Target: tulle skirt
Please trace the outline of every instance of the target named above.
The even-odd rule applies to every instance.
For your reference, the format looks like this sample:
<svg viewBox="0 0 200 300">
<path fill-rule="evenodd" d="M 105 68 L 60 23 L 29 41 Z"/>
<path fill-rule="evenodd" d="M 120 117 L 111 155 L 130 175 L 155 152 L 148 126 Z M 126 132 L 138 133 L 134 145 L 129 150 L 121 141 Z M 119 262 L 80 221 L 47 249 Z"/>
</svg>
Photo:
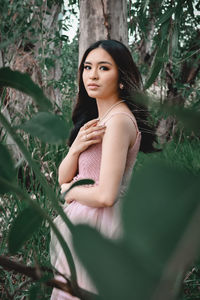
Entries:
<svg viewBox="0 0 200 300">
<path fill-rule="evenodd" d="M 64 211 L 73 224 L 87 224 L 95 228 L 107 237 L 112 239 L 116 239 L 120 237 L 122 233 L 122 228 L 120 218 L 119 210 L 120 204 L 119 206 L 120 201 L 117 201 L 112 207 L 98 208 L 89 207 L 85 205 L 80 204 L 79 202 L 74 201 L 68 205 L 64 207 Z M 71 251 L 75 264 L 77 274 L 77 278 L 78 284 L 81 288 L 85 289 L 94 293 L 98 293 L 97 289 L 79 260 L 73 248 L 72 239 L 71 233 L 66 225 L 63 221 L 60 216 L 57 216 L 54 221 L 55 224 L 59 230 L 66 241 Z M 54 233 L 51 231 L 50 255 L 51 259 L 51 264 L 62 274 L 69 278 L 70 274 L 69 267 L 66 258 L 62 249 Z M 71 295 L 58 289 L 54 288 L 51 296 L 51 300 L 79 300 L 78 298 Z M 66 280 L 60 275 L 55 278 L 63 282 Z"/>
</svg>

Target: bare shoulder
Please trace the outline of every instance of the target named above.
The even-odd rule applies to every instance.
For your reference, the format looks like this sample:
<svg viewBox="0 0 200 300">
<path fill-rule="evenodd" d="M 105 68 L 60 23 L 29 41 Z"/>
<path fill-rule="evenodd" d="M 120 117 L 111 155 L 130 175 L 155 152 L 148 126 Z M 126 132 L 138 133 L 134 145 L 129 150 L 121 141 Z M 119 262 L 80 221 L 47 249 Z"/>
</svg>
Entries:
<svg viewBox="0 0 200 300">
<path fill-rule="evenodd" d="M 106 126 L 109 127 L 114 128 L 119 127 L 123 129 L 129 129 L 129 127 L 131 131 L 136 131 L 136 127 L 135 124 L 137 124 L 136 120 L 134 116 L 131 112 L 124 111 L 120 111 L 110 116 L 110 117 L 106 122 Z"/>
<path fill-rule="evenodd" d="M 137 132 L 136 125 L 135 127 L 136 121 L 134 117 L 131 112 L 129 113 L 122 111 L 121 111 L 114 114 L 107 120 L 106 124 L 106 128 L 105 137 L 106 135 L 118 137 L 122 137 L 122 134 L 129 142 L 130 147 L 134 142 L 136 138 Z"/>
</svg>

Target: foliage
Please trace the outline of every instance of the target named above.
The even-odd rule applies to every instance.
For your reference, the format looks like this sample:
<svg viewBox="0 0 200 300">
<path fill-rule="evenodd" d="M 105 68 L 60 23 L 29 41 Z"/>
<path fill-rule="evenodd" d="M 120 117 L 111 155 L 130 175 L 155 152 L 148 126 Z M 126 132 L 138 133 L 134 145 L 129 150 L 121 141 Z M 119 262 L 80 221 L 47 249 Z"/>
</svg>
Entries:
<svg viewBox="0 0 200 300">
<path fill-rule="evenodd" d="M 62 103 L 61 107 L 52 104 L 37 85 L 32 82 L 28 76 L 6 69 L 0 69 L 1 87 L 9 86 L 25 92 L 34 98 L 37 108 L 28 105 L 18 119 L 16 113 L 12 116 L 10 125 L 1 114 L 1 120 L 6 130 L 3 134 L 0 146 L 0 216 L 1 220 L 0 253 L 8 255 L 15 253 L 15 257 L 28 265 L 35 265 L 41 272 L 41 266 L 50 266 L 48 248 L 50 238 L 49 226 L 56 231 L 71 265 L 72 275 L 72 283 L 76 286 L 76 277 L 68 246 L 53 226 L 52 217 L 59 213 L 64 219 L 73 232 L 74 240 L 77 252 L 97 285 L 102 299 L 113 299 L 132 298 L 134 293 L 135 299 L 149 299 L 157 286 L 157 299 L 198 299 L 199 277 L 199 264 L 197 263 L 189 273 L 184 273 L 197 257 L 199 226 L 195 225 L 195 210 L 199 211 L 199 191 L 198 186 L 200 161 L 199 152 L 199 140 L 194 135 L 194 131 L 199 132 L 199 92 L 194 83 L 200 79 L 198 71 L 193 79 L 187 82 L 189 71 L 198 69 L 199 59 L 199 43 L 197 38 L 199 18 L 194 12 L 200 10 L 196 1 L 172 0 L 158 1 L 152 0 L 128 2 L 130 43 L 136 60 L 145 79 L 146 88 L 158 83 L 168 92 L 173 90 L 173 96 L 181 95 L 185 100 L 186 110 L 182 111 L 162 107 L 154 110 L 155 118 L 173 113 L 183 124 L 177 137 L 160 152 L 149 156 L 140 153 L 130 187 L 123 206 L 123 222 L 126 235 L 124 239 L 118 242 L 108 240 L 93 229 L 86 226 L 73 227 L 63 214 L 60 204 L 64 202 L 60 196 L 56 176 L 58 165 L 68 150 L 64 142 L 70 127 L 69 118 L 72 102 L 67 101 L 74 99 L 76 91 L 76 73 L 78 62 L 78 36 L 70 43 L 67 34 L 62 31 L 68 27 L 60 21 L 55 31 L 48 31 L 44 20 L 53 4 L 62 5 L 62 1 L 48 1 L 34 0 L 32 5 L 26 1 L 6 1 L 0 1 L 1 14 L 0 33 L 1 42 L 0 47 L 5 67 L 13 63 L 13 53 L 23 50 L 26 55 L 36 47 L 35 59 L 41 68 L 41 85 L 46 88 L 50 86 L 61 91 Z M 31 299 L 48 299 L 51 291 L 43 283 L 53 276 L 50 272 L 35 284 L 23 275 L 11 274 L 0 268 L 0 281 L 7 291 L 0 287 L 0 294 L 9 298 L 8 292 L 15 299 L 30 295 Z M 24 158 L 15 165 L 9 150 L 5 144 L 5 138 L 9 132 L 21 150 Z M 48 77 L 58 63 L 61 67 L 61 78 Z M 176 286 L 163 286 L 167 275 Z M 69 1 L 71 13 L 75 13 L 73 6 L 79 1 Z M 184 295 L 180 294 L 182 279 L 184 279 Z M 187 245 L 194 250 L 194 254 L 186 252 Z M 1 104 L 8 101 L 4 91 Z M 67 18 L 66 12 L 62 9 L 63 19 Z M 173 290 L 175 295 L 168 295 L 168 290 Z M 57 115 L 52 114 L 52 110 L 56 111 Z M 25 226 L 28 218 L 29 226 Z"/>
<path fill-rule="evenodd" d="M 154 160 L 147 156 L 146 161 L 133 176 L 128 193 L 124 200 L 122 217 L 124 226 L 124 238 L 118 241 L 111 241 L 100 235 L 96 230 L 84 225 L 72 225 L 58 204 L 59 197 L 47 182 L 37 164 L 28 153 L 19 135 L 18 128 L 10 126 L 1 113 L 0 121 L 19 146 L 35 175 L 34 185 L 40 184 L 37 192 L 41 191 L 46 203 L 60 214 L 72 232 L 77 252 L 97 286 L 101 299 L 117 299 L 134 297 L 136 299 L 150 299 L 157 290 L 156 299 L 171 299 L 177 299 L 180 289 L 182 277 L 186 267 L 185 263 L 190 264 L 196 256 L 198 243 L 196 243 L 199 230 L 195 220 L 195 211 L 199 211 L 199 167 L 194 175 L 175 164 L 171 165 L 165 160 Z M 72 284 L 76 283 L 75 271 L 68 247 L 55 228 L 45 206 L 31 199 L 24 188 L 17 183 L 14 166 L 10 158 L 9 176 L 3 159 L 10 156 L 6 147 L 3 143 L 0 149 L 2 154 L 1 161 L 0 187 L 2 193 L 12 191 L 13 196 L 20 209 L 16 216 L 11 213 L 12 217 L 9 221 L 13 224 L 10 228 L 8 238 L 10 253 L 20 252 L 23 244 L 27 245 L 31 242 L 36 252 L 37 238 L 36 231 L 40 230 L 42 224 L 48 222 L 59 238 L 66 254 L 71 267 L 72 277 Z M 51 123 L 46 123 L 42 130 L 46 132 L 47 139 L 54 134 L 55 142 L 59 142 L 59 138 L 56 133 L 49 133 L 49 129 L 54 123 L 56 119 Z M 41 135 L 30 122 L 29 131 L 31 135 Z M 165 275 L 169 277 L 176 286 L 166 284 Z M 189 243 L 194 252 L 188 253 L 185 247 Z M 33 84 L 30 80 L 28 85 L 26 85 L 27 91 L 32 90 Z M 60 132 L 65 131 L 65 125 L 60 121 Z M 28 219 L 30 226 L 26 226 L 26 230 L 22 230 Z M 32 299 L 34 299 L 35 289 L 31 290 Z M 20 83 L 24 75 L 18 73 Z M 37 98 L 38 89 L 35 89 L 34 99 Z M 174 295 L 168 295 L 168 291 L 173 289 Z M 12 82 L 15 72 L 10 72 Z M 178 257 L 182 257 L 178 265 L 177 262 Z M 22 207 L 17 198 L 24 203 Z M 107 269 L 107 276 L 105 276 L 105 265 Z M 44 126 L 39 121 L 38 127 Z M 30 240 L 31 235 L 36 237 Z M 195 128 L 200 125 L 195 123 Z M 83 299 L 88 299 L 86 295 Z M 85 181 L 79 183 L 85 184 Z"/>
<path fill-rule="evenodd" d="M 0 181 L 1 193 L 4 193 L 8 191 L 14 191 L 19 198 L 27 203 L 28 207 L 21 213 L 21 217 L 26 218 L 27 214 L 26 215 L 25 211 L 29 211 L 29 222 L 36 225 L 35 226 L 27 227 L 28 231 L 24 232 L 18 231 L 19 238 L 17 238 L 16 232 L 12 230 L 16 229 L 15 227 L 11 227 L 11 231 L 9 239 L 9 247 L 12 252 L 18 250 L 20 246 L 27 240 L 31 233 L 33 234 L 43 219 L 44 220 L 48 220 L 59 239 L 63 245 L 67 254 L 68 259 L 70 258 L 71 262 L 72 272 L 72 280 L 75 280 L 76 276 L 70 251 L 66 243 L 49 217 L 45 208 L 42 209 L 36 202 L 31 199 L 29 195 L 18 186 L 16 181 L 12 182 L 7 176 L 7 164 L 1 162 L 2 169 Z M 39 183 L 49 200 L 50 200 L 54 203 L 53 206 L 56 210 L 60 211 L 69 227 L 70 223 L 58 203 L 58 197 L 50 186 L 41 172 L 38 164 L 34 161 L 22 142 L 20 138 L 17 134 L 15 128 L 10 126 L 5 117 L 1 114 L 0 118 L 2 124 L 17 144 L 31 167 L 32 167 L 35 175 Z M 28 84 L 24 85 L 28 94 L 32 91 L 34 95 L 33 99 L 37 99 L 41 93 L 40 88 L 33 90 L 34 84 L 29 78 Z M 24 75 L 18 72 L 9 70 L 10 77 L 10 81 L 15 80 L 15 84 L 19 84 L 23 81 Z M 66 137 L 66 125 L 64 121 L 60 119 L 57 125 L 62 137 Z M 47 138 L 53 135 L 54 137 L 54 143 L 58 143 L 60 139 L 56 131 L 53 133 L 51 130 L 48 134 L 46 130 L 46 138 Z M 2 154 L 5 154 L 1 158 L 2 161 L 8 157 L 9 157 L 8 151 L 5 146 L 2 146 Z M 21 228 L 23 224 L 23 219 L 18 217 L 15 221 L 15 225 L 18 224 L 17 228 Z M 34 136 L 36 134 L 34 123 L 29 125 L 29 132 L 33 133 Z M 35 219 L 35 212 L 39 213 L 40 218 Z M 39 98 L 41 99 L 39 100 L 45 104 L 46 99 Z M 47 128 L 52 127 L 52 123 L 48 123 Z M 13 170 L 13 165 L 8 169 Z M 13 161 L 9 159 L 10 165 Z M 16 244 L 17 240 L 20 241 L 17 245 Z M 17 79 L 15 74 L 17 73 Z"/>
<path fill-rule="evenodd" d="M 199 80 L 198 70 L 199 62 L 199 31 L 198 26 L 200 17 L 198 1 L 175 0 L 175 1 L 170 0 L 160 1 L 151 0 L 143 1 L 138 0 L 133 2 L 129 2 L 128 9 L 129 33 L 135 58 L 139 65 L 142 72 L 145 76 L 145 89 L 149 88 L 154 82 L 163 84 L 165 88 L 168 88 L 168 92 L 174 92 L 169 96 L 177 96 L 179 93 L 184 98 L 188 98 L 193 92 L 197 93 L 197 89 L 191 86 L 195 83 L 195 80 Z M 160 73 L 160 79 L 158 76 Z"/>
<path fill-rule="evenodd" d="M 76 35 L 71 43 L 64 43 L 62 50 L 62 74 L 60 80 L 60 87 L 66 100 L 71 100 L 72 103 L 75 98 L 75 97 L 77 90 L 77 80 L 78 60 L 78 39 L 77 35 Z M 62 106 L 64 110 L 65 104 L 68 101 L 65 101 Z M 66 111 L 70 111 L 67 108 Z M 67 87 L 66 85 L 67 82 Z"/>
</svg>

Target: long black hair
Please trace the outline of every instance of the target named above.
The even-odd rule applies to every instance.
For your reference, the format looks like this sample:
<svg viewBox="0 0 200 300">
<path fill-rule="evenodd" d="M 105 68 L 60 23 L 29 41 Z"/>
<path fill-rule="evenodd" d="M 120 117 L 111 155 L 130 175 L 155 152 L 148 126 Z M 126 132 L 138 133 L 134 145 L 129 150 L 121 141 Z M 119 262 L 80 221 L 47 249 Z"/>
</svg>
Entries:
<svg viewBox="0 0 200 300">
<path fill-rule="evenodd" d="M 148 118 L 149 120 L 149 114 L 147 108 L 143 105 L 138 103 L 138 96 L 141 92 L 142 88 L 142 81 L 140 73 L 134 61 L 130 52 L 126 46 L 120 42 L 115 40 L 100 40 L 91 45 L 85 52 L 79 67 L 78 78 L 79 89 L 76 102 L 72 115 L 72 119 L 74 126 L 70 134 L 68 144 L 70 147 L 78 133 L 79 129 L 87 122 L 90 120 L 98 117 L 98 111 L 96 101 L 94 98 L 89 97 L 84 86 L 82 76 L 84 68 L 84 63 L 89 53 L 93 50 L 100 47 L 109 53 L 117 65 L 119 74 L 119 83 L 123 83 L 123 89 L 119 89 L 119 98 L 123 99 L 136 118 L 138 127 L 142 134 L 142 139 L 140 149 L 140 151 L 147 152 L 151 152 L 156 151 L 153 145 L 155 141 L 155 131 L 153 127 L 149 125 Z"/>
</svg>

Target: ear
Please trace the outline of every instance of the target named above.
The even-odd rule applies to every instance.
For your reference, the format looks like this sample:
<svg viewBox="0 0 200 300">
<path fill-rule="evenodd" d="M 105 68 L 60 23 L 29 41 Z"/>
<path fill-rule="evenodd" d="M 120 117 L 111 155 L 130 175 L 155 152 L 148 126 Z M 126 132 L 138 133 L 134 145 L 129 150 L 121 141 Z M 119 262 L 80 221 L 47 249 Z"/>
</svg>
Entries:
<svg viewBox="0 0 200 300">
<path fill-rule="evenodd" d="M 121 90 L 124 88 L 124 85 L 121 83 L 120 82 L 119 87 Z"/>
</svg>

